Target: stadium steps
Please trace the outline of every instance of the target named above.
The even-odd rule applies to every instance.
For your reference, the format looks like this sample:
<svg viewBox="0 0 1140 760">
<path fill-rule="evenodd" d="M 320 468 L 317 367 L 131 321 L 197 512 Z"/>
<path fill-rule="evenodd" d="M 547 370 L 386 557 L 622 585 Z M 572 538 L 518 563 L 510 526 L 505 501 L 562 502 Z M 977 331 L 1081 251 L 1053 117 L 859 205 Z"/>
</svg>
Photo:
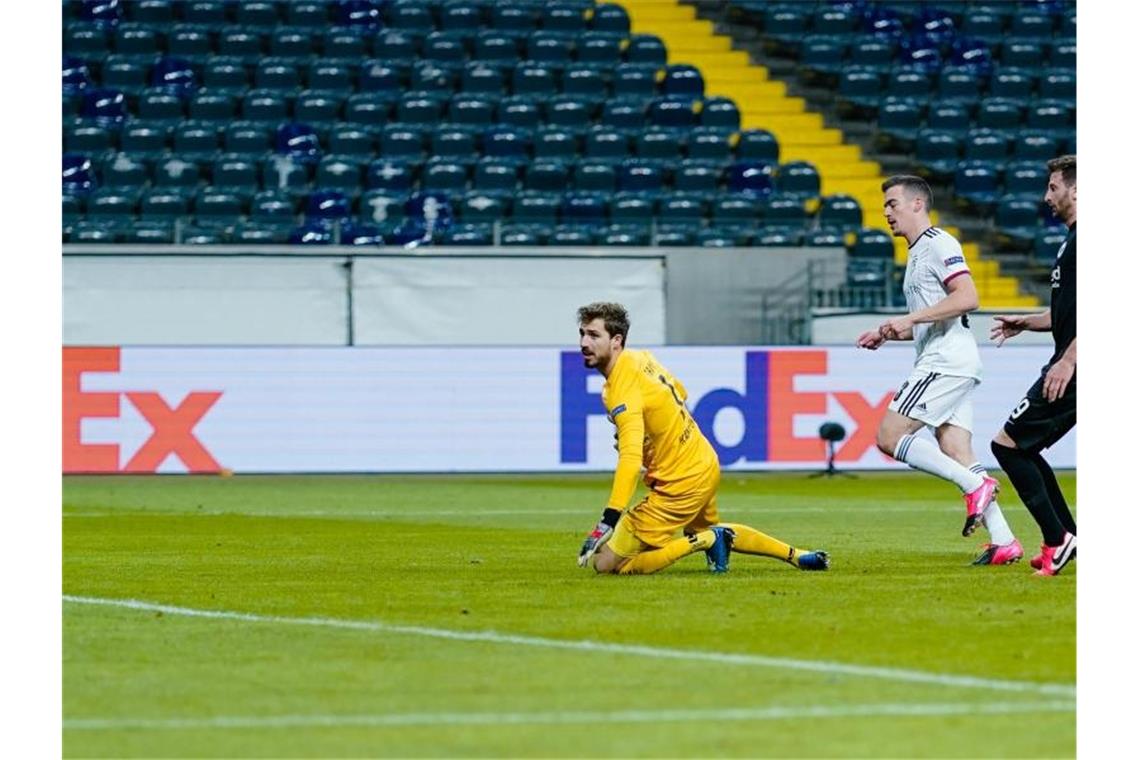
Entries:
<svg viewBox="0 0 1140 760">
<path fill-rule="evenodd" d="M 731 25 L 718 26 L 717 22 L 701 15 L 724 15 L 714 4 L 703 3 L 700 15 L 695 4 L 682 4 L 681 0 L 619 0 L 629 13 L 633 33 L 655 33 L 665 42 L 668 63 L 687 63 L 699 67 L 705 80 L 706 94 L 732 98 L 741 110 L 741 128 L 762 128 L 771 131 L 779 142 L 781 163 L 799 160 L 812 162 L 820 173 L 822 195 L 842 193 L 855 197 L 862 207 L 864 226 L 889 231 L 881 211 L 882 197 L 880 186 L 886 175 L 879 163 L 866 158 L 860 145 L 846 141 L 842 130 L 826 126 L 823 113 L 809 110 L 805 98 L 791 94 L 786 83 L 766 66 L 755 62 L 747 50 L 733 50 L 734 35 L 744 43 L 755 40 L 755 30 L 734 29 Z M 1037 296 L 1023 294 L 1017 278 L 1002 275 L 997 261 L 982 259 L 977 243 L 965 243 L 962 248 L 973 272 L 983 308 L 1034 307 L 1041 305 Z M 907 246 L 903 238 L 895 238 L 895 263 L 905 266 Z M 960 230 L 946 225 L 947 231 L 959 238 Z M 938 225 L 937 212 L 931 218 Z M 745 44 L 752 51 L 757 46 Z"/>
</svg>

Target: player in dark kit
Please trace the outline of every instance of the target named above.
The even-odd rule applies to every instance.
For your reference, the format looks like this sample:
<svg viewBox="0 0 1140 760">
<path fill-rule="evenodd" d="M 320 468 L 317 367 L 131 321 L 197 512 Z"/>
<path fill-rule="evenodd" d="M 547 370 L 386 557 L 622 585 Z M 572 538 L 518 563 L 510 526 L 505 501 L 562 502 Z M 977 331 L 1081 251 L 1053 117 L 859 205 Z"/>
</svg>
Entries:
<svg viewBox="0 0 1140 760">
<path fill-rule="evenodd" d="M 1054 444 L 1075 426 L 1077 414 L 1076 354 L 1077 349 L 1076 268 L 1077 243 L 1076 156 L 1068 155 L 1048 161 L 1049 177 L 1044 201 L 1069 227 L 1068 235 L 1058 252 L 1051 279 L 1052 292 L 1050 309 L 1037 315 L 997 315 L 990 335 L 998 345 L 1025 330 L 1053 332 L 1055 351 L 1038 379 L 1015 408 L 991 444 L 992 451 L 1042 531 L 1042 553 L 1030 560 L 1038 575 L 1055 576 L 1076 554 L 1076 524 L 1052 471 L 1040 452 Z"/>
</svg>

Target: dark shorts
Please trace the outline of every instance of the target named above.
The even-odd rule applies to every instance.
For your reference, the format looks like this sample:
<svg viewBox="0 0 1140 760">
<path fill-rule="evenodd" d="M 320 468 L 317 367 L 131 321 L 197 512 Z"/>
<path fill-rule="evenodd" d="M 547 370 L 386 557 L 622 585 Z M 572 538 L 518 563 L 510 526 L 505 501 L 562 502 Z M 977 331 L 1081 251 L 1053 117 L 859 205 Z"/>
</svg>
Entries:
<svg viewBox="0 0 1140 760">
<path fill-rule="evenodd" d="M 1046 400 L 1043 394 L 1044 374 L 1030 388 L 1023 399 L 1017 404 L 1004 425 L 1004 430 L 1021 450 L 1038 452 L 1052 446 L 1075 426 L 1077 418 L 1077 395 L 1075 378 L 1070 383 L 1062 397 L 1051 403 Z"/>
</svg>

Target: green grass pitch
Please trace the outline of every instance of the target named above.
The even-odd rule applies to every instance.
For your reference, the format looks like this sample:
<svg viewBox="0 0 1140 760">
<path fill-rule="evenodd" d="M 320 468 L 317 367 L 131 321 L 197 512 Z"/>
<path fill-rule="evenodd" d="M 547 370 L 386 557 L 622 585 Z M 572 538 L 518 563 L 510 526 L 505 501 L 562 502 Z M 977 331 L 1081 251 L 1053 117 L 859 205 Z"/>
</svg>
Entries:
<svg viewBox="0 0 1140 760">
<path fill-rule="evenodd" d="M 863 474 L 857 479 L 810 479 L 804 474 L 724 474 L 720 497 L 722 519 L 746 523 L 802 547 L 828 549 L 834 564 L 827 573 L 804 573 L 775 560 L 734 554 L 728 575 L 710 576 L 700 554 L 651 577 L 601 577 L 574 564 L 580 542 L 601 511 L 611 481 L 605 476 L 407 476 L 65 477 L 63 487 L 63 726 L 66 757 L 534 757 L 1062 757 L 1075 755 L 1076 563 L 1055 579 L 1034 577 L 1026 561 L 1007 567 L 970 567 L 979 540 L 960 538 L 963 507 L 952 486 L 919 473 Z M 1001 504 L 1030 557 L 1040 534 L 1004 479 Z M 1075 504 L 1075 474 L 1061 474 L 1062 488 Z"/>
</svg>

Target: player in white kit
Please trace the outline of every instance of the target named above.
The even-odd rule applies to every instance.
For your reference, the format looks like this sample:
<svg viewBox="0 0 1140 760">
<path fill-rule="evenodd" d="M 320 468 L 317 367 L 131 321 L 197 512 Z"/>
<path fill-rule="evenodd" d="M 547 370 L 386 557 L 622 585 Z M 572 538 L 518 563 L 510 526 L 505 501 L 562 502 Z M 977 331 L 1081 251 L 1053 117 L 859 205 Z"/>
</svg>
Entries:
<svg viewBox="0 0 1140 760">
<path fill-rule="evenodd" d="M 877 444 L 881 451 L 915 468 L 956 483 L 963 493 L 967 514 L 962 536 L 970 536 L 980 523 L 985 525 L 992 537 L 973 564 L 1010 564 L 1024 556 L 1021 546 L 1012 533 L 996 501 L 997 481 L 987 475 L 972 450 L 972 392 L 981 381 L 981 362 L 975 339 L 968 326 L 968 313 L 979 307 L 978 295 L 960 245 L 950 234 L 930 224 L 929 214 L 933 198 L 928 184 L 918 176 L 897 175 L 883 182 L 885 216 L 894 235 L 906 238 L 909 248 L 904 288 L 908 314 L 885 321 L 878 329 L 861 334 L 856 344 L 873 351 L 889 340 L 914 340 L 916 351 L 915 368 L 892 399 L 878 432 Z M 923 426 L 932 428 L 938 445 L 918 436 Z"/>
</svg>

